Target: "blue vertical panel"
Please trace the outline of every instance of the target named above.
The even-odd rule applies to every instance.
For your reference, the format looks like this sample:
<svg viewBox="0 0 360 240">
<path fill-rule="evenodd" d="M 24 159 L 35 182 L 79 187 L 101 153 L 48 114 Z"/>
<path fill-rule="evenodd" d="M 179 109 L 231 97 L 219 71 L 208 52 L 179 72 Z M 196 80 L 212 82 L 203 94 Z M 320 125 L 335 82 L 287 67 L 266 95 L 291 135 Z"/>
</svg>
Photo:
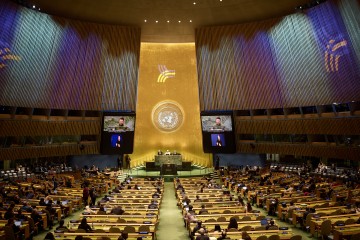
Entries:
<svg viewBox="0 0 360 240">
<path fill-rule="evenodd" d="M 348 33 L 340 12 L 335 1 L 329 1 L 329 2 L 322 4 L 315 8 L 309 10 L 307 14 L 312 24 L 313 30 L 316 40 L 317 45 L 321 52 L 322 56 L 321 63 L 325 71 L 325 75 L 329 80 L 328 85 L 331 90 L 330 96 L 333 101 L 339 101 L 341 102 L 359 99 L 360 93 L 360 66 L 352 45 L 351 39 Z"/>
<path fill-rule="evenodd" d="M 6 91 L 6 87 L 9 82 L 8 74 L 9 64 L 12 60 L 3 59 L 3 57 L 12 54 L 17 56 L 20 58 L 17 54 L 13 49 L 13 43 L 15 36 L 16 31 L 16 27 L 18 23 L 18 10 L 17 6 L 13 3 L 9 2 L 5 2 L 0 5 L 0 101 L 4 100 L 4 94 Z"/>
</svg>

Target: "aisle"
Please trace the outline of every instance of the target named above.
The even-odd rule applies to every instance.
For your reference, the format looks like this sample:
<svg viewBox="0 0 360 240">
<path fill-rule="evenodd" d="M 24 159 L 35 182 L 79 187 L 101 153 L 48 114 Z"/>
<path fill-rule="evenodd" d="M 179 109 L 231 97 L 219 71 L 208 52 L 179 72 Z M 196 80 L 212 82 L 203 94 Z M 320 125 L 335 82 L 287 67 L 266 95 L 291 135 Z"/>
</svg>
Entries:
<svg viewBox="0 0 360 240">
<path fill-rule="evenodd" d="M 183 218 L 182 217 L 181 212 L 176 205 L 177 201 L 175 195 L 175 190 L 173 182 L 164 182 L 164 192 L 163 199 L 161 204 L 158 229 L 156 233 L 158 240 L 184 240 L 189 239 L 186 229 L 184 226 Z"/>
</svg>

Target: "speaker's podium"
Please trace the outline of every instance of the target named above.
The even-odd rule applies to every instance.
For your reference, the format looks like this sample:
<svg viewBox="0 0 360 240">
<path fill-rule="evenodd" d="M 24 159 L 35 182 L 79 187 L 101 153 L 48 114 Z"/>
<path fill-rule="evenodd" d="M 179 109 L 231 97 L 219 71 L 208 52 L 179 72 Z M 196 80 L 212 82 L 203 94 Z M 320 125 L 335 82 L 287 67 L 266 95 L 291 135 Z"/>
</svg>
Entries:
<svg viewBox="0 0 360 240">
<path fill-rule="evenodd" d="M 169 163 L 165 163 L 161 165 L 160 174 L 163 175 L 177 175 L 177 166 L 178 165 Z"/>
</svg>

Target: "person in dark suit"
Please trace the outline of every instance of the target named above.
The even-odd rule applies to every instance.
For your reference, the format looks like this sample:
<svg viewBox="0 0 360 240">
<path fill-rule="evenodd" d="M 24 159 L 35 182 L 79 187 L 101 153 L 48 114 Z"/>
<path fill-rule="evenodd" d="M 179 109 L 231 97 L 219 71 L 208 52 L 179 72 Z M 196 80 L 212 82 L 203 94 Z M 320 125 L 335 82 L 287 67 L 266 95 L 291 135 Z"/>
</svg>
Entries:
<svg viewBox="0 0 360 240">
<path fill-rule="evenodd" d="M 203 205 L 205 204 L 201 205 L 201 209 L 199 211 L 199 215 L 203 214 L 207 214 L 208 212 L 209 211 L 205 209 L 205 205 Z"/>
<path fill-rule="evenodd" d="M 87 222 L 86 218 L 84 217 L 81 222 L 79 226 L 78 225 L 78 229 L 83 229 L 87 232 L 92 232 L 92 228 L 90 226 Z"/>
<path fill-rule="evenodd" d="M 196 240 L 209 240 L 209 238 L 206 234 L 205 236 L 205 229 L 204 228 L 200 228 L 199 231 L 200 235 L 196 237 Z"/>
<path fill-rule="evenodd" d="M 229 221 L 228 228 L 226 229 L 238 229 L 238 225 L 237 221 L 235 217 L 231 217 Z"/>
</svg>

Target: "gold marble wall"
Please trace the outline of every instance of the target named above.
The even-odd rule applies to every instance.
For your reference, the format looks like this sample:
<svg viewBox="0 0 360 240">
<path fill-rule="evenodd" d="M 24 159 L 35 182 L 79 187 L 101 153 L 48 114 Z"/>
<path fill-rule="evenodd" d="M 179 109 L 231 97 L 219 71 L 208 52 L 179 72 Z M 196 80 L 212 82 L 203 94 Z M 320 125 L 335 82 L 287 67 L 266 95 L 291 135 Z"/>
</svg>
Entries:
<svg viewBox="0 0 360 240">
<path fill-rule="evenodd" d="M 137 100 L 134 152 L 131 156 L 132 160 L 132 166 L 142 165 L 147 161 L 153 161 L 155 155 L 159 149 L 164 152 L 167 150 L 176 151 L 182 154 L 185 161 L 189 161 L 209 167 L 212 163 L 211 154 L 203 154 L 202 142 L 198 88 L 195 47 L 195 43 L 177 44 L 147 43 L 142 43 L 140 51 L 140 61 Z"/>
</svg>

